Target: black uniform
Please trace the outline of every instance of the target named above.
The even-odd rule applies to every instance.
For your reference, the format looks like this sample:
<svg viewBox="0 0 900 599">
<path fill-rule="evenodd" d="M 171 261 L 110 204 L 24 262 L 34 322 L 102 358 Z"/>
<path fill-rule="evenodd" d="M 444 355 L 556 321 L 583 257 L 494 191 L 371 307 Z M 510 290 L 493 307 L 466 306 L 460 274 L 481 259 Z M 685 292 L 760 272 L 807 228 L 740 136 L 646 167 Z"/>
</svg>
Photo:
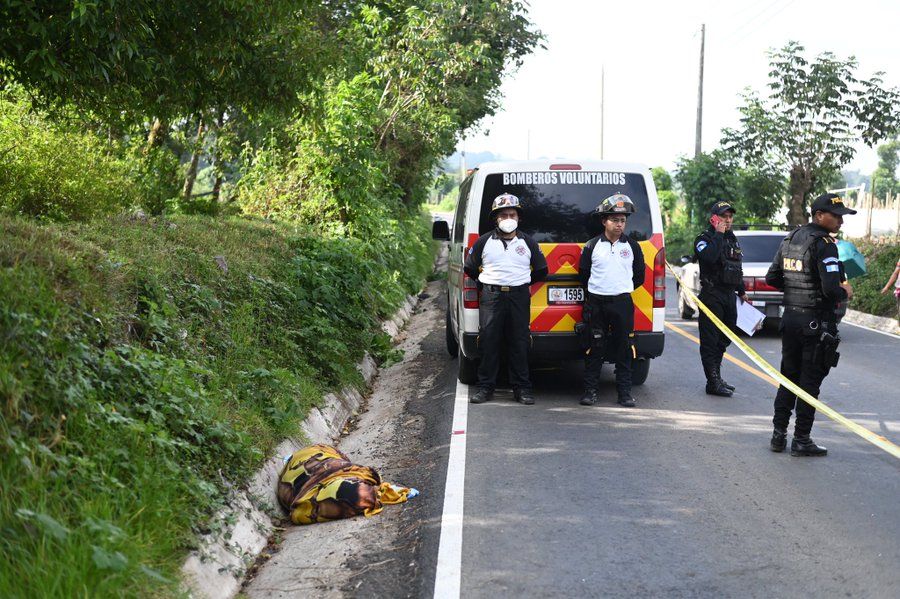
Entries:
<svg viewBox="0 0 900 599">
<path fill-rule="evenodd" d="M 579 278 L 586 292 L 585 319 L 591 330 L 592 346 L 586 349 L 584 386 L 588 395 L 595 394 L 599 384 L 602 366 L 606 358 L 614 360 L 617 392 L 620 401 L 628 401 L 631 393 L 634 325 L 634 307 L 631 292 L 625 292 L 612 295 L 589 293 L 588 286 L 591 275 L 594 248 L 601 243 L 611 243 L 602 233 L 587 242 L 582 251 L 579 267 Z M 630 277 L 632 290 L 643 285 L 645 274 L 645 261 L 640 245 L 624 234 L 622 240 L 626 241 L 630 249 L 632 263 Z"/>
<path fill-rule="evenodd" d="M 711 226 L 697 237 L 694 244 L 695 254 L 699 264 L 701 288 L 699 299 L 726 325 L 734 330 L 737 317 L 736 296 L 745 294 L 742 269 L 742 255 L 740 245 L 735 235 L 731 232 L 719 233 Z M 717 385 L 721 380 L 720 368 L 724 353 L 730 341 L 726 335 L 720 331 L 701 309 L 699 316 L 700 357 L 707 380 L 707 390 Z"/>
<path fill-rule="evenodd" d="M 529 398 L 531 387 L 528 365 L 528 350 L 530 342 L 530 285 L 546 278 L 548 271 L 547 262 L 537 243 L 529 236 L 517 231 L 517 236 L 525 245 L 530 253 L 530 264 L 518 266 L 527 269 L 524 274 L 526 282 L 508 285 L 484 283 L 480 280 L 483 264 L 483 252 L 488 241 L 497 241 L 503 244 L 503 251 L 522 251 L 521 243 L 503 239 L 496 230 L 481 236 L 472 247 L 464 265 L 465 274 L 479 282 L 480 295 L 479 306 L 479 335 L 478 342 L 480 357 L 478 372 L 478 387 L 489 394 L 493 392 L 498 372 L 501 352 L 505 342 L 507 353 L 510 384 L 519 400 L 524 392 Z M 513 277 L 509 280 L 521 280 L 523 273 L 508 272 L 502 275 Z"/>
<path fill-rule="evenodd" d="M 781 373 L 812 396 L 818 398 L 821 384 L 831 367 L 836 364 L 837 330 L 837 311 L 848 297 L 845 289 L 841 287 L 844 277 L 835 242 L 824 227 L 811 223 L 792 232 L 782 243 L 766 276 L 767 284 L 784 291 L 784 313 L 781 324 L 782 340 Z M 774 403 L 774 428 L 783 434 L 787 429 L 792 411 L 796 405 L 795 438 L 809 438 L 816 410 L 804 401 L 797 401 L 796 395 L 783 386 L 779 386 Z"/>
</svg>

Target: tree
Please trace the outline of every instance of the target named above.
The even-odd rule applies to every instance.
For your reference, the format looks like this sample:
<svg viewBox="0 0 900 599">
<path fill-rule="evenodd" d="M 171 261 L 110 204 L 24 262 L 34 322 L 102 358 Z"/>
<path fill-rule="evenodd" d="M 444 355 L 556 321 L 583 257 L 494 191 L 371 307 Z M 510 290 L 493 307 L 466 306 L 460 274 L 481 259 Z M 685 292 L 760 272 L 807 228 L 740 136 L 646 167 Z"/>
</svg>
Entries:
<svg viewBox="0 0 900 599">
<path fill-rule="evenodd" d="M 887 193 L 896 194 L 900 188 L 896 175 L 897 169 L 900 164 L 900 140 L 893 140 L 889 142 L 878 146 L 877 151 L 879 158 L 879 163 L 877 168 L 872 175 L 872 188 L 875 194 L 881 197 L 886 197 Z"/>
<path fill-rule="evenodd" d="M 772 167 L 763 165 L 756 167 L 739 167 L 735 169 L 736 196 L 735 201 L 740 211 L 740 221 L 745 222 L 752 221 L 771 222 L 778 210 L 782 206 L 786 189 L 786 181 L 784 176 Z"/>
<path fill-rule="evenodd" d="M 733 167 L 725 153 L 718 149 L 708 153 L 701 153 L 693 158 L 682 157 L 678 162 L 675 179 L 682 191 L 686 201 L 689 224 L 695 225 L 703 221 L 713 203 L 720 200 L 734 201 L 737 191 L 736 178 Z"/>
<path fill-rule="evenodd" d="M 823 181 L 827 173 L 836 172 L 851 160 L 855 152 L 853 145 L 860 139 L 870 146 L 895 133 L 900 125 L 900 90 L 882 87 L 881 72 L 868 79 L 858 79 L 855 74 L 857 63 L 853 57 L 842 61 L 826 51 L 810 62 L 803 57 L 804 48 L 796 42 L 790 42 L 783 48 L 769 53 L 771 66 L 768 98 L 763 99 L 750 91 L 743 96 L 745 103 L 741 108 L 741 128 L 723 130 L 723 146 L 748 165 L 770 164 L 789 177 L 788 188 L 790 194 L 788 220 L 789 224 L 801 224 L 807 221 L 805 206 L 811 194 L 824 190 Z"/>
</svg>

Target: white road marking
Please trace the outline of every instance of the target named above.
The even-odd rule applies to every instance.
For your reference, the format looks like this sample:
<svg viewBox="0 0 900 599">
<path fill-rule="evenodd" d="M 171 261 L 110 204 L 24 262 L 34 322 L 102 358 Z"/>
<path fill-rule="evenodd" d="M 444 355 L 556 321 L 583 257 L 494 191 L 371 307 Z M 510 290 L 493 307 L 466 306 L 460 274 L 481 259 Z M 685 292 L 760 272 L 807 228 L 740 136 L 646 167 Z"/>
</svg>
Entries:
<svg viewBox="0 0 900 599">
<path fill-rule="evenodd" d="M 461 560 L 463 520 L 468 398 L 469 386 L 457 381 L 444 500 L 434 592 L 435 599 L 456 599 L 460 597 L 461 575 Z"/>
<path fill-rule="evenodd" d="M 889 332 L 883 331 L 866 326 L 842 320 L 841 325 L 846 324 L 859 328 L 884 335 L 896 339 L 900 339 L 900 336 Z"/>
</svg>

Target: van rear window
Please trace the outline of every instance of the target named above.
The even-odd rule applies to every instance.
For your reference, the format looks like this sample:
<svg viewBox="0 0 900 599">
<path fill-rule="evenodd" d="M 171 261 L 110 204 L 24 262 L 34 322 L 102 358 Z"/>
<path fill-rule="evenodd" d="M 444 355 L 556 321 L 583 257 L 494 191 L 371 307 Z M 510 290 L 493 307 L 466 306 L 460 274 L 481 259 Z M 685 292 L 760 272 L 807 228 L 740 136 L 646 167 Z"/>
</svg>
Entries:
<svg viewBox="0 0 900 599">
<path fill-rule="evenodd" d="M 602 200 L 616 193 L 627 194 L 635 204 L 636 212 L 628 218 L 625 232 L 638 241 L 648 240 L 653 233 L 647 189 L 642 175 L 634 173 L 608 173 L 577 171 L 551 171 L 531 173 L 499 173 L 487 175 L 483 192 L 479 228 L 481 235 L 494 227 L 489 218 L 491 205 L 494 198 L 504 193 L 511 193 L 519 198 L 522 206 L 521 230 L 540 243 L 585 242 L 600 232 L 599 221 L 589 216 Z"/>
</svg>

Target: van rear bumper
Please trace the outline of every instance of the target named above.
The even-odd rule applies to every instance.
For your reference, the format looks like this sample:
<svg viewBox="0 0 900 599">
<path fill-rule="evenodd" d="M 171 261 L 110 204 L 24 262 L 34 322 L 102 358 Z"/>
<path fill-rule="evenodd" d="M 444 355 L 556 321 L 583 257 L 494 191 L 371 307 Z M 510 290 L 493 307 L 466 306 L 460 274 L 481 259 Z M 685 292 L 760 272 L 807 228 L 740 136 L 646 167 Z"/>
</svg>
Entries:
<svg viewBox="0 0 900 599">
<path fill-rule="evenodd" d="M 529 356 L 534 360 L 555 359 L 580 359 L 584 354 L 580 348 L 578 339 L 574 333 L 532 333 L 533 344 Z M 638 358 L 655 358 L 663 354 L 664 344 L 664 332 L 635 331 L 635 347 Z M 462 350 L 465 356 L 471 359 L 478 358 L 480 354 L 476 344 L 477 334 L 468 333 L 463 336 Z"/>
</svg>

